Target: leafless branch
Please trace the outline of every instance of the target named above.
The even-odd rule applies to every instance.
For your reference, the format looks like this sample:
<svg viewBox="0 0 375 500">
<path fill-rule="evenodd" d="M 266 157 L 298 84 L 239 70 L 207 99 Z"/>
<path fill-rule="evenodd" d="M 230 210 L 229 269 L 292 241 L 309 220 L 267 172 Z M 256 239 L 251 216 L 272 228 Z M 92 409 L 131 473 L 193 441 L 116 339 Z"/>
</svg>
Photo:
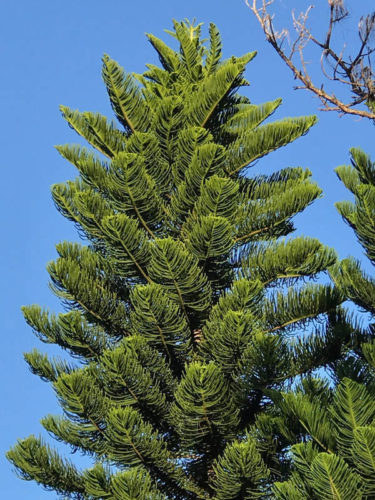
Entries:
<svg viewBox="0 0 375 500">
<path fill-rule="evenodd" d="M 308 26 L 308 21 L 313 5 L 309 6 L 307 10 L 296 16 L 292 10 L 292 19 L 295 32 L 294 40 L 290 40 L 289 31 L 285 28 L 279 31 L 274 27 L 274 14 L 270 14 L 269 9 L 275 0 L 245 0 L 246 4 L 254 14 L 263 30 L 268 41 L 290 69 L 302 85 L 294 88 L 310 90 L 321 100 L 323 111 L 337 111 L 342 114 L 350 114 L 375 120 L 375 59 L 375 12 L 361 18 L 358 24 L 358 32 L 360 43 L 359 48 L 353 56 L 344 57 L 345 47 L 339 52 L 335 51 L 332 46 L 336 25 L 348 16 L 348 12 L 344 4 L 344 0 L 328 0 L 329 15 L 328 20 L 328 27 L 323 42 L 313 35 Z M 333 92 L 325 91 L 323 83 L 314 83 L 309 73 L 305 53 L 306 46 L 311 43 L 321 51 L 321 61 L 322 73 L 328 80 L 348 86 L 352 95 L 351 101 L 338 97 Z M 284 42 L 287 37 L 289 41 L 290 52 L 284 46 Z M 365 104 L 367 109 L 358 109 L 357 105 Z M 299 63 L 294 60 L 299 56 Z"/>
</svg>

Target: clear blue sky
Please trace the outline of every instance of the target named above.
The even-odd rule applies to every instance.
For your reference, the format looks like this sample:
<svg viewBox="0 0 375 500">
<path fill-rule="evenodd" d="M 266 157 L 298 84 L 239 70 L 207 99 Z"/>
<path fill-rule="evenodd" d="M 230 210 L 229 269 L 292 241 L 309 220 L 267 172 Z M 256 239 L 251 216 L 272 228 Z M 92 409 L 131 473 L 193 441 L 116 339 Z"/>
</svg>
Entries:
<svg viewBox="0 0 375 500">
<path fill-rule="evenodd" d="M 45 350 L 25 324 L 20 311 L 20 305 L 38 303 L 57 311 L 62 309 L 48 289 L 48 278 L 45 268 L 47 262 L 55 258 L 54 245 L 61 240 L 78 238 L 74 228 L 57 213 L 51 200 L 50 185 L 76 176 L 73 168 L 60 158 L 53 145 L 78 141 L 59 114 L 58 104 L 112 115 L 100 74 L 100 60 L 103 53 L 108 53 L 129 71 L 142 72 L 146 62 L 158 62 L 144 35 L 147 31 L 163 37 L 163 28 L 171 28 L 171 19 L 195 18 L 206 23 L 214 21 L 222 32 L 225 56 L 238 55 L 256 49 L 259 55 L 249 66 L 247 74 L 252 86 L 245 92 L 255 103 L 282 96 L 285 103 L 274 117 L 278 118 L 317 112 L 319 102 L 306 92 L 291 90 L 295 83 L 290 73 L 265 41 L 261 30 L 242 0 L 161 0 L 157 1 L 95 0 L 2 0 L 0 21 L 0 43 L 2 74 L 0 86 L 1 112 L 2 165 L 1 226 L 2 231 L 1 342 L 0 468 L 1 484 L 0 496 L 9 500 L 56 498 L 56 494 L 46 492 L 34 484 L 17 479 L 4 457 L 5 451 L 20 437 L 43 432 L 39 421 L 46 413 L 59 413 L 53 392 L 49 386 L 30 374 L 21 354 L 35 347 Z M 334 209 L 333 203 L 349 197 L 333 173 L 334 167 L 348 162 L 348 149 L 354 145 L 374 154 L 375 127 L 367 121 L 318 112 L 319 122 L 306 137 L 258 162 L 257 171 L 269 172 L 286 166 L 297 165 L 309 167 L 325 195 L 297 219 L 298 233 L 318 237 L 326 244 L 335 247 L 342 258 L 350 254 L 360 256 L 361 252 L 352 233 L 344 224 Z M 371 10 L 372 1 L 352 1 L 353 18 L 346 23 L 343 40 L 352 44 L 358 14 Z M 281 25 L 289 15 L 289 6 L 307 4 L 300 0 L 276 0 Z M 314 26 L 320 27 L 318 17 Z M 81 461 L 77 455 L 72 460 Z"/>
</svg>

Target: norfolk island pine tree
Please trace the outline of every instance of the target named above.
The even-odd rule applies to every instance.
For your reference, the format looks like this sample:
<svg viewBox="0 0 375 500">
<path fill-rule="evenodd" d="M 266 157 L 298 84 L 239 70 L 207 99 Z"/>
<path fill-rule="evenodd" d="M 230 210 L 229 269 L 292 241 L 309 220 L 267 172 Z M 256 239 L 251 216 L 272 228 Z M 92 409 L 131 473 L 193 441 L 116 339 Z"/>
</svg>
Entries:
<svg viewBox="0 0 375 500">
<path fill-rule="evenodd" d="M 284 239 L 294 230 L 292 218 L 320 196 L 321 190 L 310 179 L 311 173 L 301 168 L 285 168 L 267 176 L 245 177 L 245 172 L 256 160 L 304 135 L 315 122 L 315 117 L 291 118 L 266 124 L 262 123 L 282 104 L 280 99 L 255 106 L 237 90 L 246 84 L 243 74 L 255 52 L 221 61 L 221 41 L 216 27 L 210 24 L 208 45 L 201 38 L 201 26 L 177 21 L 171 34 L 180 46 L 178 53 L 152 34 L 147 36 L 159 55 L 162 68 L 150 64 L 142 75 L 130 75 L 106 55 L 103 59 L 103 78 L 120 128 L 99 114 L 61 108 L 65 120 L 92 148 L 64 144 L 56 149 L 78 169 L 78 179 L 53 186 L 52 195 L 58 210 L 75 224 L 88 245 L 64 242 L 57 245 L 58 259 L 48 265 L 52 289 L 68 310 L 56 316 L 36 305 L 23 308 L 25 318 L 42 342 L 60 345 L 75 361 L 52 359 L 36 350 L 24 355 L 32 371 L 53 386 L 64 415 L 44 417 L 41 424 L 55 438 L 92 457 L 93 467 L 81 471 L 36 436 L 20 440 L 7 454 L 22 478 L 36 481 L 65 498 L 92 499 L 123 499 L 256 498 L 264 496 L 284 465 L 277 457 L 283 438 L 275 442 L 272 454 L 258 437 L 253 422 L 273 405 L 267 391 L 283 388 L 295 378 L 341 358 L 351 337 L 344 328 L 336 328 L 336 322 L 346 324 L 339 309 L 344 296 L 336 287 L 309 282 L 336 262 L 335 253 L 313 238 Z M 318 319 L 326 325 L 300 337 L 304 327 Z"/>
<path fill-rule="evenodd" d="M 295 394 L 283 394 L 278 401 L 281 412 L 279 416 L 279 429 L 291 443 L 292 472 L 288 480 L 275 483 L 274 494 L 277 499 L 329 499 L 340 498 L 371 499 L 375 497 L 375 350 L 373 317 L 375 313 L 375 279 L 363 270 L 360 262 L 350 257 L 331 268 L 330 273 L 337 286 L 363 311 L 370 314 L 370 325 L 354 336 L 352 345 L 346 356 L 331 365 L 335 388 L 318 379 L 306 381 Z M 346 201 L 337 203 L 336 207 L 346 222 L 352 227 L 370 262 L 375 264 L 375 235 L 374 231 L 375 209 L 375 164 L 361 149 L 353 148 L 351 152 L 352 165 L 337 167 L 336 174 L 354 196 L 354 203 Z"/>
</svg>

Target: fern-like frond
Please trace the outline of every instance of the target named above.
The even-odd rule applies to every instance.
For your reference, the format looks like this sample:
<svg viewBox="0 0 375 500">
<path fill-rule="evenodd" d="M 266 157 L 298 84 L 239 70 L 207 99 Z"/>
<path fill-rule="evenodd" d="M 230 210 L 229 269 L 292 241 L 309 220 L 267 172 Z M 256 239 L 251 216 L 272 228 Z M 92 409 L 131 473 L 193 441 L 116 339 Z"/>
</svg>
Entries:
<svg viewBox="0 0 375 500">
<path fill-rule="evenodd" d="M 71 373 L 75 368 L 69 363 L 67 361 L 56 358 L 51 359 L 47 354 L 43 354 L 36 349 L 34 349 L 30 352 L 23 355 L 30 368 L 31 372 L 39 376 L 42 380 L 50 382 L 56 381 L 59 376 L 65 373 Z"/>
<path fill-rule="evenodd" d="M 309 498 L 308 493 L 302 479 L 299 474 L 293 473 L 292 472 L 291 477 L 288 481 L 280 482 L 275 482 L 273 486 L 273 491 L 276 500 L 305 500 Z"/>
<path fill-rule="evenodd" d="M 176 389 L 178 380 L 175 376 L 172 370 L 173 366 L 171 366 L 166 358 L 160 355 L 160 353 L 157 349 L 150 345 L 146 339 L 136 333 L 127 337 L 123 340 L 132 350 L 132 351 L 142 367 L 150 373 L 155 382 L 166 396 L 169 402 L 173 397 L 174 392 Z"/>
<path fill-rule="evenodd" d="M 289 119 L 265 125 L 254 130 L 243 134 L 230 145 L 228 153 L 228 164 L 227 171 L 229 175 L 236 175 L 244 168 L 251 165 L 254 161 L 287 144 L 302 136 L 315 124 L 317 120 L 315 116 Z"/>
<path fill-rule="evenodd" d="M 205 181 L 198 199 L 195 205 L 195 214 L 205 216 L 211 215 L 214 216 L 224 217 L 231 221 L 234 219 L 237 200 L 237 195 L 239 187 L 236 183 L 229 179 L 213 175 Z"/>
<path fill-rule="evenodd" d="M 204 80 L 199 89 L 190 97 L 190 101 L 187 105 L 187 114 L 189 123 L 194 126 L 205 127 L 219 104 L 234 87 L 239 77 L 244 72 L 244 65 L 231 62 L 220 66 L 216 72 Z"/>
<path fill-rule="evenodd" d="M 109 158 L 113 157 L 125 148 L 126 135 L 116 128 L 113 123 L 108 123 L 106 118 L 98 113 L 84 112 L 82 113 L 76 110 L 72 110 L 66 106 L 59 106 L 63 116 L 71 128 L 90 143 L 90 145 Z"/>
<path fill-rule="evenodd" d="M 91 251 L 83 246 L 65 244 L 59 244 L 58 249 L 62 256 L 47 266 L 51 279 L 50 286 L 53 292 L 71 307 L 76 307 L 84 312 L 88 320 L 118 334 L 126 332 L 127 314 L 125 305 L 118 294 L 113 288 L 108 280 L 103 277 L 103 270 L 99 268 L 94 268 L 89 260 Z M 73 255 L 82 254 L 81 262 L 76 260 Z"/>
<path fill-rule="evenodd" d="M 335 363 L 337 359 L 342 357 L 347 350 L 353 347 L 353 339 L 358 335 L 358 331 L 353 324 L 344 317 L 340 317 L 342 312 L 338 309 L 339 314 L 335 314 L 329 313 L 326 321 L 321 325 L 317 325 L 312 332 L 312 333 L 295 338 L 289 342 L 290 372 L 292 375 L 296 375 L 318 366 L 325 366 L 329 365 L 334 371 L 333 376 L 337 376 L 340 367 Z"/>
<path fill-rule="evenodd" d="M 317 498 L 311 484 L 311 463 L 318 454 L 318 451 L 314 445 L 312 441 L 308 442 L 295 444 L 291 448 L 291 452 L 293 463 L 293 468 L 288 480 L 283 482 L 275 482 L 272 489 L 276 499 L 281 500 L 298 500 L 313 499 Z"/>
<path fill-rule="evenodd" d="M 188 325 L 177 304 L 169 298 L 160 285 L 154 283 L 147 285 L 138 285 L 132 290 L 131 299 L 133 310 L 130 315 L 131 329 L 134 333 L 142 336 L 154 347 L 165 354 L 170 363 L 173 363 L 175 358 L 179 358 L 183 353 L 184 359 L 189 358 L 191 354 L 191 333 Z"/>
<path fill-rule="evenodd" d="M 173 23 L 175 31 L 175 35 L 180 45 L 180 53 L 181 67 L 183 67 L 185 71 L 184 71 L 189 80 L 194 82 L 200 79 L 202 72 L 202 62 L 203 48 L 201 45 L 201 41 L 199 37 L 200 25 L 196 26 L 190 25 L 184 22 L 178 22 L 174 20 Z"/>
<path fill-rule="evenodd" d="M 105 445 L 104 442 L 104 432 L 92 419 L 85 422 L 74 422 L 67 418 L 53 415 L 48 415 L 41 420 L 41 423 L 47 432 L 57 440 L 69 444 L 71 447 L 73 452 L 79 451 L 82 453 L 93 456 L 95 454 L 102 454 Z"/>
<path fill-rule="evenodd" d="M 210 215 L 198 217 L 193 221 L 188 221 L 189 227 L 189 231 L 184 230 L 184 241 L 186 248 L 194 254 L 204 264 L 208 259 L 213 258 L 216 260 L 226 261 L 229 253 L 234 245 L 234 228 L 226 218 Z"/>
<path fill-rule="evenodd" d="M 351 471 L 347 463 L 340 457 L 334 454 L 320 453 L 314 460 L 311 468 L 312 486 L 319 499 L 324 500 L 341 500 L 352 499 L 361 500 L 363 497 L 363 488 L 359 474 Z"/>
<path fill-rule="evenodd" d="M 360 178 L 358 173 L 352 166 L 344 165 L 336 168 L 335 171 L 339 179 L 344 183 L 345 187 L 355 194 L 357 188 L 360 183 Z"/>
<path fill-rule="evenodd" d="M 109 456 L 111 459 L 128 466 L 133 465 L 145 464 L 152 457 L 155 462 L 161 462 L 168 463 L 168 453 L 165 442 L 154 432 L 151 425 L 143 421 L 139 413 L 134 409 L 129 406 L 122 408 L 113 408 L 108 416 L 107 436 L 109 441 Z"/>
<path fill-rule="evenodd" d="M 205 144 L 213 143 L 213 138 L 209 131 L 200 127 L 184 127 L 179 133 L 176 140 L 175 151 L 175 156 L 172 167 L 175 184 L 179 184 L 180 182 L 184 181 L 187 170 L 192 161 L 194 155 L 199 147 Z"/>
<path fill-rule="evenodd" d="M 159 143 L 157 139 L 153 133 L 143 133 L 137 132 L 132 134 L 127 142 L 126 149 L 127 152 L 139 155 L 143 157 L 146 170 L 155 182 L 159 192 L 163 193 L 168 191 L 170 187 L 170 164 L 163 158 Z"/>
<path fill-rule="evenodd" d="M 197 447 L 208 438 L 211 441 L 219 439 L 219 436 L 227 437 L 232 436 L 238 423 L 238 413 L 229 394 L 229 386 L 221 370 L 213 363 L 205 364 L 198 362 L 193 362 L 186 366 L 186 372 L 175 393 L 175 402 L 171 410 L 171 416 L 185 448 Z"/>
<path fill-rule="evenodd" d="M 328 285 L 308 284 L 298 289 L 290 287 L 286 294 L 279 292 L 274 293 L 265 301 L 264 310 L 265 326 L 266 330 L 271 332 L 279 330 L 283 330 L 285 334 L 297 328 L 301 327 L 318 316 L 334 310 L 339 305 L 343 302 L 345 298 L 339 290 Z"/>
<path fill-rule="evenodd" d="M 245 197 L 243 202 L 239 206 L 236 215 L 236 220 L 238 227 L 236 240 L 241 244 L 264 239 L 273 239 L 276 237 L 288 235 L 294 228 L 291 220 L 295 215 L 303 210 L 316 199 L 320 196 L 321 190 L 315 183 L 309 182 L 292 182 L 285 183 L 283 192 L 278 192 L 278 188 L 264 194 L 265 198 L 254 201 Z"/>
<path fill-rule="evenodd" d="M 356 205 L 356 212 L 354 220 L 355 231 L 359 241 L 364 248 L 369 259 L 373 262 L 375 262 L 375 215 L 375 186 L 362 184 L 357 188 Z"/>
<path fill-rule="evenodd" d="M 136 132 L 134 131 L 146 132 L 150 125 L 152 117 L 152 112 L 143 99 L 139 88 L 133 76 L 125 73 L 122 67 L 115 61 L 111 59 L 108 55 L 103 55 L 103 62 L 102 75 L 106 86 L 112 107 L 119 121 L 128 132 Z"/>
<path fill-rule="evenodd" d="M 101 239 L 102 233 L 100 222 L 104 217 L 113 214 L 113 210 L 107 201 L 100 194 L 79 182 L 68 182 L 67 183 L 57 184 L 53 186 L 52 191 L 53 200 L 59 212 L 67 219 L 73 221 L 81 234 L 87 239 L 97 241 Z"/>
<path fill-rule="evenodd" d="M 220 34 L 214 23 L 210 23 L 209 28 L 209 37 L 210 45 L 208 50 L 207 50 L 204 69 L 206 76 L 214 73 L 218 66 L 221 58 L 222 52 L 222 46 Z"/>
<path fill-rule="evenodd" d="M 174 217 L 179 221 L 184 221 L 189 213 L 192 209 L 201 191 L 204 187 L 205 181 L 215 174 L 218 175 L 222 174 L 222 170 L 225 162 L 225 152 L 224 148 L 213 143 L 209 143 L 200 146 L 196 149 L 192 157 L 191 162 L 186 171 L 184 181 L 179 185 L 177 190 L 171 200 L 171 209 L 172 217 Z"/>
<path fill-rule="evenodd" d="M 94 373 L 91 373 L 89 367 L 84 369 L 76 370 L 68 374 L 61 374 L 53 384 L 55 390 L 60 404 L 63 409 L 66 416 L 72 421 L 78 423 L 87 424 L 93 428 L 101 434 L 105 426 L 104 421 L 105 416 L 108 409 L 108 403 L 105 398 L 100 386 L 96 380 Z"/>
<path fill-rule="evenodd" d="M 30 306 L 25 306 L 21 309 L 28 324 L 34 331 L 40 340 L 45 343 L 55 343 L 64 349 L 69 350 L 72 355 L 86 360 L 97 359 L 110 344 L 107 334 L 101 329 L 95 326 L 89 324 L 80 311 L 75 310 L 60 314 L 56 318 L 56 315 L 50 315 L 47 310 L 42 310 L 40 306 L 34 305 Z"/>
<path fill-rule="evenodd" d="M 33 480 L 47 488 L 57 491 L 59 494 L 73 498 L 77 498 L 85 493 L 81 474 L 79 472 L 72 462 L 61 458 L 57 451 L 52 449 L 40 438 L 33 436 L 27 438 L 19 441 L 7 454 L 7 458 L 15 466 L 20 477 L 26 480 Z"/>
<path fill-rule="evenodd" d="M 342 202 L 336 202 L 335 205 L 336 208 L 344 220 L 351 228 L 355 230 L 356 228 L 355 224 L 356 216 L 356 209 L 354 203 L 348 201 L 344 201 Z"/>
<path fill-rule="evenodd" d="M 139 277 L 149 282 L 151 281 L 146 269 L 146 267 L 150 259 L 149 244 L 145 232 L 139 228 L 137 221 L 124 214 L 119 214 L 104 218 L 101 225 L 103 233 L 103 237 L 105 237 L 109 255 L 112 257 L 115 268 L 120 272 L 122 277 Z"/>
<path fill-rule="evenodd" d="M 364 426 L 362 427 L 357 427 L 354 431 L 354 439 L 352 449 L 352 459 L 357 470 L 361 476 L 365 486 L 364 491 L 368 498 L 370 498 L 375 495 L 375 429 L 371 426 Z"/>
<path fill-rule="evenodd" d="M 370 365 L 373 371 L 374 369 L 375 371 L 375 341 L 370 341 L 372 342 L 367 342 L 362 344 L 361 347 L 364 355 L 367 361 Z"/>
<path fill-rule="evenodd" d="M 329 452 L 334 448 L 335 442 L 333 435 L 333 427 L 326 409 L 318 398 L 313 399 L 308 395 L 301 392 L 291 393 L 283 393 L 283 399 L 278 402 L 285 419 L 284 423 L 280 423 L 280 431 L 294 443 L 298 434 L 311 438 L 320 449 L 320 450 Z"/>
<path fill-rule="evenodd" d="M 148 69 L 142 76 L 143 82 L 146 88 L 142 90 L 146 100 L 152 108 L 152 102 L 147 99 L 150 84 L 154 87 L 154 92 L 156 95 L 156 88 L 158 88 L 160 94 L 166 96 L 169 94 L 166 90 L 170 85 L 172 80 L 174 80 L 175 74 L 171 74 L 167 71 L 158 67 L 158 66 L 151 64 L 145 64 Z"/>
<path fill-rule="evenodd" d="M 251 390 L 262 390 L 271 386 L 278 386 L 287 376 L 289 368 L 287 348 L 283 339 L 277 336 L 261 332 L 259 327 L 252 332 L 251 338 L 241 355 L 237 363 L 237 368 L 234 372 L 233 376 L 236 386 L 241 387 L 242 396 L 247 397 Z"/>
<path fill-rule="evenodd" d="M 291 447 L 291 451 L 293 458 L 293 465 L 298 472 L 303 476 L 307 483 L 311 483 L 312 480 L 311 467 L 313 461 L 319 454 L 319 449 L 313 441 L 309 441 L 305 442 L 296 444 Z"/>
<path fill-rule="evenodd" d="M 337 387 L 333 404 L 331 409 L 332 419 L 334 425 L 336 437 L 341 453 L 344 458 L 351 458 L 351 448 L 353 444 L 354 436 L 354 430 L 359 427 L 369 425 L 375 417 L 375 402 L 364 385 L 353 381 L 345 377 Z"/>
<path fill-rule="evenodd" d="M 178 134 L 186 119 L 184 112 L 184 107 L 180 96 L 168 96 L 159 100 L 153 119 L 152 127 L 159 142 L 161 151 L 164 159 L 171 165 L 175 160 L 174 156 L 176 148 L 176 143 Z"/>
<path fill-rule="evenodd" d="M 331 277 L 337 286 L 342 289 L 344 294 L 361 308 L 375 314 L 375 280 L 362 270 L 360 262 L 352 258 L 345 259 L 329 270 Z"/>
<path fill-rule="evenodd" d="M 139 220 L 141 226 L 148 232 L 151 237 L 155 237 L 153 230 L 154 226 L 160 224 L 163 214 L 163 204 L 161 200 L 154 180 L 147 174 L 144 161 L 142 157 L 133 153 L 122 153 L 113 160 L 110 172 L 112 202 L 116 209 Z"/>
<path fill-rule="evenodd" d="M 360 183 L 366 184 L 375 185 L 375 164 L 371 161 L 370 156 L 363 151 L 359 148 L 351 148 L 350 150 L 353 168 L 357 171 L 360 179 Z"/>
<path fill-rule="evenodd" d="M 215 475 L 212 481 L 217 500 L 226 500 L 230 499 L 237 500 L 248 498 L 254 499 L 263 497 L 269 473 L 256 446 L 255 442 L 248 436 L 243 442 L 235 441 L 231 443 L 225 448 L 224 452 L 215 462 L 213 467 Z"/>
<path fill-rule="evenodd" d="M 143 367 L 137 358 L 137 352 L 132 343 L 125 340 L 120 346 L 113 350 L 107 350 L 101 360 L 102 374 L 104 378 L 104 391 L 107 397 L 123 406 L 127 406 L 131 405 L 138 409 L 145 417 L 152 420 L 158 424 L 164 421 L 168 413 L 168 405 L 166 399 L 157 382 L 149 371 Z"/>
<path fill-rule="evenodd" d="M 151 34 L 146 33 L 146 35 L 151 44 L 157 52 L 161 63 L 166 71 L 171 72 L 177 71 L 180 65 L 179 54 L 168 46 L 160 39 Z"/>
<path fill-rule="evenodd" d="M 255 312 L 258 305 L 262 297 L 263 288 L 259 282 L 255 281 L 240 280 L 235 282 L 231 290 L 224 295 L 221 296 L 217 304 L 212 308 L 210 316 L 203 329 L 203 339 L 201 347 L 203 351 L 210 359 L 214 359 L 217 364 L 227 373 L 233 372 L 240 362 L 241 356 L 252 339 L 259 330 L 259 325 L 256 319 Z"/>
<path fill-rule="evenodd" d="M 324 271 L 335 263 L 336 259 L 336 254 L 334 250 L 323 245 L 316 239 L 303 237 L 299 237 L 287 241 L 283 240 L 279 242 L 271 242 L 267 244 L 255 244 L 250 247 L 248 257 L 243 259 L 241 263 L 241 275 L 249 279 L 259 278 L 266 286 L 278 280 L 294 280 L 304 277 L 312 277 L 319 273 Z"/>
<path fill-rule="evenodd" d="M 195 498 L 202 498 L 198 493 L 199 489 L 187 480 L 180 467 L 173 463 L 173 457 L 168 450 L 165 442 L 158 432 L 154 431 L 151 425 L 144 421 L 139 414 L 139 413 L 130 407 L 123 408 L 115 408 L 109 412 L 106 434 L 108 439 L 108 457 L 116 463 L 129 466 L 142 465 L 148 469 L 152 476 L 156 479 L 162 475 L 164 484 L 163 489 L 169 490 L 171 494 L 179 495 L 180 498 L 194 499 Z"/>
<path fill-rule="evenodd" d="M 85 488 L 88 494 L 95 500 L 114 500 L 118 498 L 125 500 L 166 500 L 166 497 L 157 488 L 149 473 L 142 467 L 135 467 L 131 469 L 111 474 L 110 469 L 104 467 L 101 463 L 96 463 L 94 467 L 90 469 L 86 469 L 83 473 Z"/>
<path fill-rule="evenodd" d="M 187 309 L 203 312 L 207 310 L 211 302 L 211 291 L 207 278 L 201 270 L 198 264 L 198 259 L 189 253 L 182 242 L 176 241 L 171 238 L 157 239 L 151 247 L 151 261 L 148 269 L 152 279 L 163 286 L 163 287 L 173 299 L 179 303 L 184 314 L 187 314 Z"/>
<path fill-rule="evenodd" d="M 274 113 L 277 108 L 281 105 L 282 101 L 281 99 L 275 99 L 277 100 L 267 102 L 263 104 L 259 105 L 246 104 L 239 108 L 238 112 L 228 119 L 222 127 L 222 131 L 233 136 L 243 135 L 244 131 L 248 132 L 253 130 Z"/>
<path fill-rule="evenodd" d="M 82 178 L 87 185 L 94 189 L 96 189 L 105 194 L 107 190 L 108 172 L 109 165 L 101 160 L 99 157 L 79 145 L 61 145 L 56 147 L 57 151 L 66 159 L 72 163 L 78 170 Z"/>
</svg>

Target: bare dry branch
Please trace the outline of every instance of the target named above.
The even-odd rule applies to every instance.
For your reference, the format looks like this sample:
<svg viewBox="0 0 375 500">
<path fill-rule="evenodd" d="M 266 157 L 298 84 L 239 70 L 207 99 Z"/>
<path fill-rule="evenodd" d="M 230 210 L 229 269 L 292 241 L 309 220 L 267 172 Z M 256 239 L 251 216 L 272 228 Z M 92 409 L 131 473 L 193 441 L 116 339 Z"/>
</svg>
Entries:
<svg viewBox="0 0 375 500">
<path fill-rule="evenodd" d="M 349 15 L 343 0 L 328 0 L 329 13 L 328 20 L 328 27 L 323 42 L 313 35 L 307 24 L 313 5 L 309 6 L 305 12 L 301 12 L 297 17 L 292 10 L 292 20 L 295 33 L 294 40 L 290 40 L 290 33 L 285 27 L 279 31 L 274 26 L 274 14 L 270 14 L 269 9 L 275 0 L 245 0 L 246 4 L 254 14 L 263 30 L 268 41 L 290 69 L 302 85 L 294 88 L 308 90 L 314 93 L 320 100 L 325 111 L 337 111 L 343 114 L 348 114 L 375 120 L 375 12 L 360 19 L 358 26 L 358 34 L 360 42 L 359 48 L 353 56 L 344 57 L 346 46 L 338 53 L 332 47 L 332 42 L 336 26 Z M 351 102 L 337 96 L 332 92 L 325 91 L 323 83 L 314 83 L 309 73 L 304 54 L 306 47 L 310 42 L 321 50 L 321 65 L 323 76 L 330 81 L 339 83 L 349 87 L 352 94 Z M 290 50 L 288 55 L 283 45 L 286 38 L 289 40 Z M 355 107 L 364 103 L 367 109 L 359 109 Z M 299 57 L 299 63 L 294 61 L 297 53 Z"/>
</svg>

